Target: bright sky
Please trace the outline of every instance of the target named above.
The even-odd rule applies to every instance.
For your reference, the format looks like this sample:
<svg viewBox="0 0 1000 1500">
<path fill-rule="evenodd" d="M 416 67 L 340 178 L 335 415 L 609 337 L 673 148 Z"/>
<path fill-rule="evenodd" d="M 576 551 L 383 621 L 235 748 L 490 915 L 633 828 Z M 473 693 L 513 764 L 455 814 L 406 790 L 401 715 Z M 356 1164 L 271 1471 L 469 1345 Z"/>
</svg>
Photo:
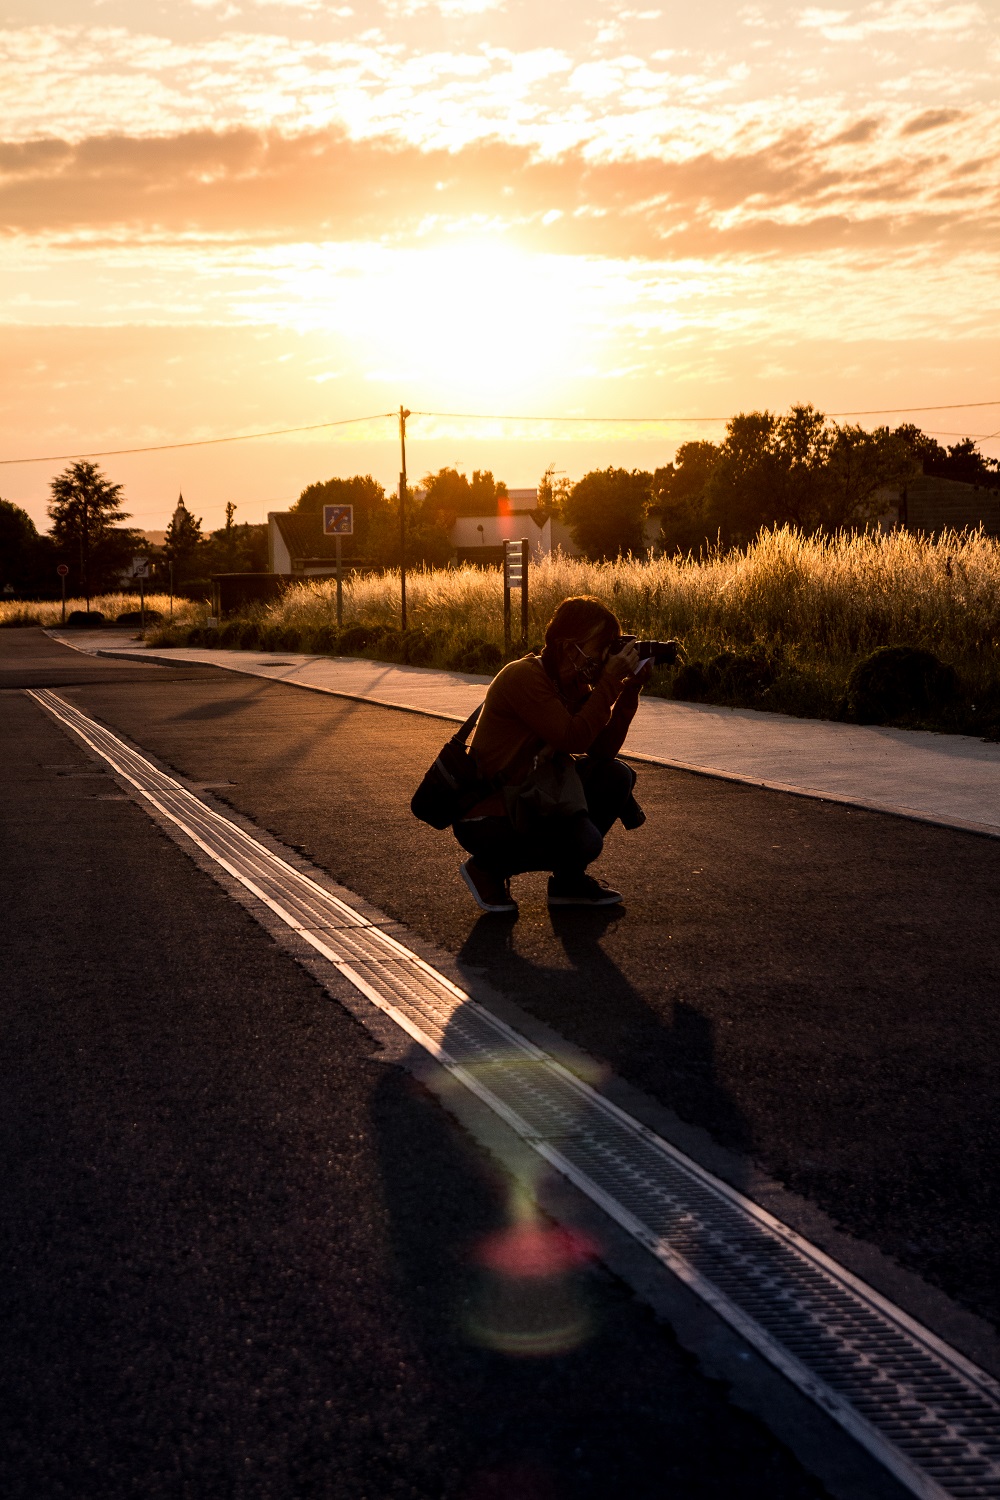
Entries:
<svg viewBox="0 0 1000 1500">
<path fill-rule="evenodd" d="M 808 400 L 827 411 L 1000 400 L 1000 0 L 873 0 L 835 7 L 712 0 L 647 8 L 571 0 L 8 0 L 2 37 L 0 458 L 181 441 L 409 408 L 444 413 L 702 417 Z M 136 525 L 162 526 L 180 489 L 210 530 L 232 499 L 244 521 L 291 502 L 307 481 L 362 469 L 394 485 L 400 461 L 390 421 L 316 435 L 100 461 L 125 486 Z M 720 424 L 665 423 L 655 428 L 471 423 L 423 418 L 410 421 L 409 474 L 449 464 L 490 468 L 512 486 L 533 484 L 550 461 L 573 477 L 598 464 L 661 464 L 686 437 L 720 435 Z M 0 492 L 42 520 L 54 463 L 0 468 Z M 988 434 L 1000 428 L 1000 407 L 915 416 L 928 431 Z"/>
</svg>

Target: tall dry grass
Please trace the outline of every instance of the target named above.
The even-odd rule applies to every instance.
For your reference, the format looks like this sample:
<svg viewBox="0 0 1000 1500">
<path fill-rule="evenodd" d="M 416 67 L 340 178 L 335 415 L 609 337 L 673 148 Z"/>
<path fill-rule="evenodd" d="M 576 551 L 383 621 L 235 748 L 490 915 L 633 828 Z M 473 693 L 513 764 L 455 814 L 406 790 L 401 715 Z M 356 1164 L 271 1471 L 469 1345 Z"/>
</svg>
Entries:
<svg viewBox="0 0 1000 1500">
<path fill-rule="evenodd" d="M 722 650 L 775 649 L 810 660 L 847 663 L 884 645 L 907 643 L 924 647 L 956 665 L 996 655 L 1000 637 L 1000 543 L 980 533 L 946 533 L 932 539 L 900 532 L 810 538 L 785 528 L 764 534 L 749 548 L 696 557 L 592 563 L 559 555 L 534 563 L 530 575 L 530 635 L 537 641 L 558 601 L 572 594 L 589 593 L 608 603 L 629 631 L 683 638 L 689 655 L 706 656 Z M 499 572 L 465 567 L 407 574 L 409 625 L 457 636 L 502 642 L 502 586 Z M 344 621 L 396 626 L 399 619 L 399 576 L 392 573 L 345 580 Z M 266 612 L 269 623 L 307 631 L 335 620 L 335 584 L 319 580 L 290 590 Z"/>
<path fill-rule="evenodd" d="M 961 692 L 927 723 L 952 730 L 1000 732 L 1000 543 L 976 531 L 927 538 L 901 532 L 813 537 L 785 528 L 766 533 L 746 549 L 683 557 L 592 563 L 559 555 L 533 563 L 530 575 L 529 645 L 538 646 L 554 607 L 567 596 L 588 593 L 608 603 L 628 632 L 660 638 L 678 637 L 701 675 L 663 669 L 654 675 L 650 691 L 813 716 L 835 716 L 847 711 L 845 697 L 852 668 L 880 647 L 904 645 L 928 650 L 959 673 Z M 500 571 L 465 567 L 408 573 L 408 632 L 400 634 L 399 573 L 350 577 L 344 582 L 344 630 L 336 628 L 336 589 L 333 580 L 314 581 L 291 588 L 280 598 L 210 631 L 205 610 L 193 618 L 193 629 L 160 629 L 153 641 L 344 653 L 468 671 L 493 672 L 502 662 L 502 587 Z"/>
<path fill-rule="evenodd" d="M 48 627 L 60 625 L 62 613 L 61 601 L 11 601 L 0 601 L 0 626 L 36 625 Z M 107 623 L 113 623 L 122 615 L 139 609 L 139 598 L 138 594 L 118 592 L 92 596 L 89 609 L 103 614 Z M 199 616 L 200 606 L 193 605 L 186 600 L 174 597 L 173 618 L 177 625 L 189 623 Z M 169 613 L 170 599 L 169 594 L 147 593 L 145 603 L 147 611 L 156 611 L 166 619 Z M 88 607 L 84 598 L 75 598 L 66 600 L 66 616 L 75 611 L 84 611 Z"/>
</svg>

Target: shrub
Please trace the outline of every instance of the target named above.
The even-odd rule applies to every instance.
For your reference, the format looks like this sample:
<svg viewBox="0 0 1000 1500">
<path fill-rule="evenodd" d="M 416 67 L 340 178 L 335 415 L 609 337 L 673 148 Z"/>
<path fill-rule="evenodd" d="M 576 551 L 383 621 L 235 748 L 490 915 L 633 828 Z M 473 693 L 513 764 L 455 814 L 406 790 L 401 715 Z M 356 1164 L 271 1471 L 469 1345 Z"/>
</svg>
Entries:
<svg viewBox="0 0 1000 1500">
<path fill-rule="evenodd" d="M 445 632 L 428 632 L 419 628 L 412 628 L 402 634 L 400 643 L 404 661 L 412 665 L 418 666 L 430 664 L 443 641 Z"/>
<path fill-rule="evenodd" d="M 859 723 L 880 724 L 893 720 L 933 715 L 954 702 L 958 691 L 957 673 L 930 651 L 910 646 L 886 647 L 873 653 L 856 665 L 850 674 L 846 698 L 846 712 Z"/>
<path fill-rule="evenodd" d="M 309 651 L 321 654 L 338 654 L 340 647 L 340 635 L 335 625 L 325 625 L 321 624 L 311 630 L 307 639 Z"/>
<path fill-rule="evenodd" d="M 119 626 L 141 626 L 143 622 L 143 612 L 139 610 L 130 610 L 118 615 L 114 623 Z M 160 623 L 163 617 L 158 611 L 147 609 L 145 613 L 145 624 L 150 625 Z"/>
<path fill-rule="evenodd" d="M 474 639 L 453 653 L 448 662 L 448 666 L 453 670 L 475 674 L 494 673 L 503 663 L 503 653 L 501 648 L 494 643 L 481 639 Z"/>
<path fill-rule="evenodd" d="M 765 653 L 744 653 L 725 651 L 715 656 L 709 663 L 705 673 L 706 682 L 713 695 L 740 700 L 752 698 L 771 686 L 775 679 L 775 669 Z"/>
<path fill-rule="evenodd" d="M 381 632 L 375 627 L 367 625 L 356 624 L 347 628 L 341 633 L 339 641 L 339 650 L 342 655 L 359 655 L 375 641 Z"/>
<path fill-rule="evenodd" d="M 103 613 L 99 611 L 74 610 L 68 616 L 66 623 L 69 628 L 82 628 L 86 629 L 100 627 L 104 624 L 105 617 Z"/>
<path fill-rule="evenodd" d="M 671 696 L 677 701 L 699 702 L 704 700 L 709 691 L 709 683 L 703 666 L 700 662 L 694 661 L 681 666 L 674 677 L 671 686 Z"/>
<path fill-rule="evenodd" d="M 289 649 L 280 644 L 284 631 L 280 624 L 265 622 L 259 629 L 259 649 L 263 651 L 279 651 L 283 649 Z"/>
<path fill-rule="evenodd" d="M 238 619 L 231 619 L 225 621 L 219 628 L 218 637 L 220 647 L 231 649 L 238 648 L 243 645 L 244 627 L 243 622 Z"/>
</svg>

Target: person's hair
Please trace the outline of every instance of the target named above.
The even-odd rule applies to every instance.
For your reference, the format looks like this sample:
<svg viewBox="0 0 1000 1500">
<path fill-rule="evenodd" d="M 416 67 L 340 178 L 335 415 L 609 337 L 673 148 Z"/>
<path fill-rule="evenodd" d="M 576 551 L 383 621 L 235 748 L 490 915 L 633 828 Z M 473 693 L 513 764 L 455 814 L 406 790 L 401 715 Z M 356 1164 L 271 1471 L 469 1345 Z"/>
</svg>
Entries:
<svg viewBox="0 0 1000 1500">
<path fill-rule="evenodd" d="M 572 641 L 580 642 L 595 634 L 600 628 L 602 649 L 621 634 L 621 626 L 613 612 L 597 598 L 590 596 L 575 596 L 563 600 L 557 607 L 546 628 L 544 640 L 546 649 L 550 649 L 560 643 Z"/>
</svg>

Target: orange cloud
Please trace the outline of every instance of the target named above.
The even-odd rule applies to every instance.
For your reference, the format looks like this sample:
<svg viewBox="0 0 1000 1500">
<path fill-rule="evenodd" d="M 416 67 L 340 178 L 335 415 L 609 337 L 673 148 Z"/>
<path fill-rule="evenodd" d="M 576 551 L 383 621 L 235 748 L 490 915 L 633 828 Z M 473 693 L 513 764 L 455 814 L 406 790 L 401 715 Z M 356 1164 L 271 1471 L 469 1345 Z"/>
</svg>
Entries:
<svg viewBox="0 0 1000 1500">
<path fill-rule="evenodd" d="M 877 124 L 867 117 L 824 144 L 800 128 L 766 145 L 724 153 L 704 151 L 680 161 L 652 155 L 597 162 L 578 149 L 541 160 L 526 147 L 495 141 L 475 142 L 458 151 L 425 150 L 387 140 L 353 140 L 335 129 L 288 135 L 242 128 L 154 137 L 98 136 L 76 143 L 53 139 L 0 144 L 0 219 L 9 233 L 40 235 L 105 232 L 138 237 L 222 236 L 255 243 L 296 240 L 413 242 L 472 228 L 516 235 L 519 243 L 561 252 L 660 258 L 738 252 L 753 254 L 849 245 L 867 249 L 962 238 L 967 245 L 996 243 L 998 211 L 995 187 L 980 155 L 964 163 L 956 154 L 864 153 Z M 941 196 L 954 193 L 955 178 L 963 176 L 962 203 L 943 214 Z M 907 133 L 932 129 L 929 114 L 910 122 Z M 934 111 L 939 124 L 956 112 Z"/>
</svg>

